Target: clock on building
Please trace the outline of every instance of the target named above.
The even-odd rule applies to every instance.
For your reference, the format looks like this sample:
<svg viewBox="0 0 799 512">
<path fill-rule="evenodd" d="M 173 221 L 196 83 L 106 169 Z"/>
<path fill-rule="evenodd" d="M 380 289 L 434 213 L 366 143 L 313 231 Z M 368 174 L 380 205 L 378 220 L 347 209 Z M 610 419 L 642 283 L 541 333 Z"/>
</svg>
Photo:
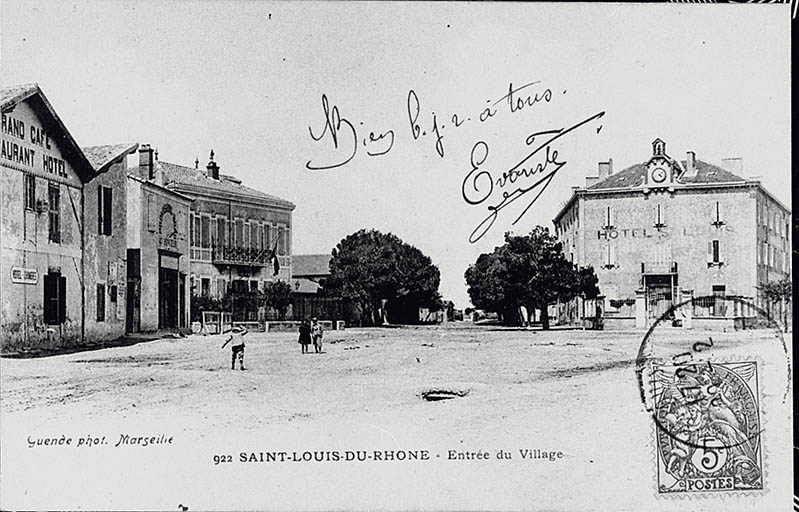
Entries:
<svg viewBox="0 0 799 512">
<path fill-rule="evenodd" d="M 656 183 L 662 183 L 666 180 L 667 176 L 667 171 L 662 167 L 657 167 L 651 172 L 652 181 Z"/>
</svg>

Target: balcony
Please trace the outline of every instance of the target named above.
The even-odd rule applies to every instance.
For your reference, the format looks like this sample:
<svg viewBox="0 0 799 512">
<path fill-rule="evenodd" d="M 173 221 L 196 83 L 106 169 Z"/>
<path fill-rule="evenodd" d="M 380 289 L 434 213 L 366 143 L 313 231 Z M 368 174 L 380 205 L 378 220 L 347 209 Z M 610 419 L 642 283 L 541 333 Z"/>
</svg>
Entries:
<svg viewBox="0 0 799 512">
<path fill-rule="evenodd" d="M 678 266 L 676 261 L 667 261 L 665 262 L 641 262 L 641 269 L 643 275 L 659 275 L 678 274 Z"/>
<path fill-rule="evenodd" d="M 254 248 L 228 246 L 224 246 L 214 246 L 211 250 L 211 259 L 214 264 L 225 265 L 234 265 L 258 267 L 264 267 L 270 262 L 271 250 L 262 250 Z"/>
</svg>

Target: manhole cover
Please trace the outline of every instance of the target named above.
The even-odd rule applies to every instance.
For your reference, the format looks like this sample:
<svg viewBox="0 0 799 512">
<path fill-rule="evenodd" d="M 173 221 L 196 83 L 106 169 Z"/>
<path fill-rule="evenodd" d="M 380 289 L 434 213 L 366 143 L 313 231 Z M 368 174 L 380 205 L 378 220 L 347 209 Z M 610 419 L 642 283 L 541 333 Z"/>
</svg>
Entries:
<svg viewBox="0 0 799 512">
<path fill-rule="evenodd" d="M 469 394 L 469 390 L 452 390 L 437 389 L 433 390 L 428 390 L 420 393 L 421 398 L 427 401 L 438 401 L 464 397 Z"/>
</svg>

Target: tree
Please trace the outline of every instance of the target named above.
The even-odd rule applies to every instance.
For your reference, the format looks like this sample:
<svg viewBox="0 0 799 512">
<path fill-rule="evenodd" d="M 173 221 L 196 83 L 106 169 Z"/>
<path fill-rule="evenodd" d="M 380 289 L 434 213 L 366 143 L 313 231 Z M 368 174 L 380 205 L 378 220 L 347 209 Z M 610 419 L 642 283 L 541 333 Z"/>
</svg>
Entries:
<svg viewBox="0 0 799 512">
<path fill-rule="evenodd" d="M 262 298 L 262 303 L 264 307 L 272 308 L 277 311 L 280 319 L 283 320 L 287 310 L 292 301 L 292 290 L 290 285 L 283 281 L 266 282 Z"/>
<path fill-rule="evenodd" d="M 510 323 L 517 319 L 520 306 L 524 306 L 529 313 L 538 308 L 541 312 L 542 328 L 549 329 L 548 305 L 556 300 L 567 301 L 580 294 L 590 298 L 598 296 L 597 279 L 591 266 L 579 269 L 565 259 L 560 242 L 545 227 L 537 226 L 529 235 L 519 236 L 506 233 L 505 244 L 495 249 L 493 253 L 480 255 L 474 265 L 470 266 L 465 275 L 473 305 L 502 314 L 506 323 Z"/>
<path fill-rule="evenodd" d="M 790 277 L 786 277 L 781 280 L 769 282 L 763 285 L 759 286 L 760 292 L 768 299 L 769 303 L 780 303 L 780 320 L 786 332 L 788 331 L 788 317 L 787 310 L 792 298 L 792 281 Z"/>
<path fill-rule="evenodd" d="M 430 259 L 418 249 L 406 243 L 391 233 L 382 233 L 376 230 L 361 230 L 346 237 L 333 249 L 330 264 L 330 276 L 322 282 L 324 294 L 342 297 L 357 302 L 372 324 L 382 323 L 386 319 L 401 323 L 418 322 L 418 308 L 423 307 L 439 308 L 441 304 L 438 289 L 440 282 L 440 272 Z"/>
</svg>

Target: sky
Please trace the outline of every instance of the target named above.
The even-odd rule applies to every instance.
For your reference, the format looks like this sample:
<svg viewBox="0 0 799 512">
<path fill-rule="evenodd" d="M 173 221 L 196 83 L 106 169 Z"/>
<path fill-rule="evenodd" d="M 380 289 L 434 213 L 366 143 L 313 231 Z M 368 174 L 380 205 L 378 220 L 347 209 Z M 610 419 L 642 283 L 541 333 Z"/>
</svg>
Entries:
<svg viewBox="0 0 799 512">
<path fill-rule="evenodd" d="M 430 256 L 442 273 L 441 293 L 459 307 L 469 305 L 463 272 L 481 254 L 501 245 L 505 231 L 526 233 L 536 225 L 548 226 L 575 187 L 597 173 L 597 163 L 612 157 L 614 172 L 648 159 L 654 138 L 664 139 L 667 154 L 680 159 L 693 150 L 699 159 L 719 165 L 723 157 L 743 157 L 745 176 L 761 176 L 765 186 L 790 208 L 790 6 L 481 3 L 173 2 L 24 2 L 4 0 L 0 5 L 0 80 L 3 86 L 37 82 L 80 146 L 131 142 L 148 143 L 158 149 L 160 160 L 191 166 L 197 157 L 204 167 L 212 148 L 222 173 L 238 176 L 245 184 L 293 202 L 293 254 L 328 253 L 342 238 L 364 227 L 393 233 Z M 498 212 L 492 226 L 476 240 L 475 230 L 509 192 L 528 186 L 555 169 L 550 181 Z M 500 186 L 502 174 L 520 163 L 530 172 Z M 523 212 L 538 191 L 538 199 Z"/>
</svg>

